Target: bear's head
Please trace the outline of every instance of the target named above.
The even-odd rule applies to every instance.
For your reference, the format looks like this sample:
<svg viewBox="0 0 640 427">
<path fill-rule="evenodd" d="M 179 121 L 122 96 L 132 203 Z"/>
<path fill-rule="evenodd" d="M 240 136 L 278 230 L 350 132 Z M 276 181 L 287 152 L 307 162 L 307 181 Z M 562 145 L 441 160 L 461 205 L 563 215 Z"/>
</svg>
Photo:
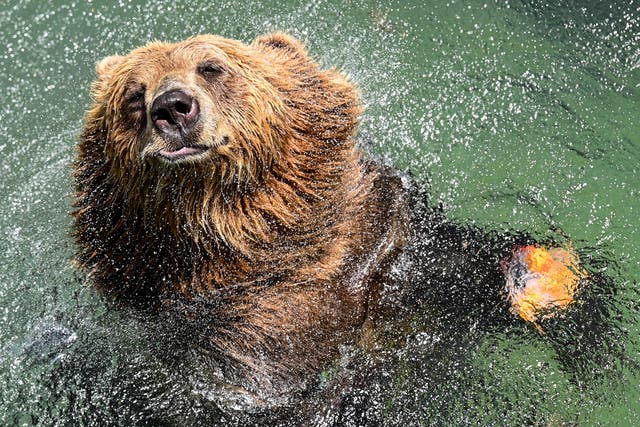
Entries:
<svg viewBox="0 0 640 427">
<path fill-rule="evenodd" d="M 119 203 L 124 214 L 143 219 L 146 229 L 168 228 L 174 235 L 187 235 L 197 241 L 204 235 L 209 242 L 213 236 L 245 253 L 253 242 L 263 246 L 284 229 L 309 229 L 315 222 L 324 221 L 322 211 L 334 216 L 340 205 L 353 199 L 347 192 L 355 192 L 361 173 L 359 155 L 352 138 L 361 110 L 355 86 L 341 73 L 334 69 L 322 70 L 299 41 L 285 34 L 275 33 L 258 38 L 248 45 L 213 35 L 202 35 L 177 43 L 151 43 L 124 56 L 110 56 L 99 62 L 96 68 L 98 77 L 93 86 L 93 104 L 86 117 L 75 166 L 76 170 L 78 219 L 84 209 L 108 209 Z"/>
<path fill-rule="evenodd" d="M 220 180 L 244 181 L 258 179 L 274 162 L 291 155 L 290 150 L 303 150 L 311 147 L 298 146 L 327 141 L 335 146 L 351 136 L 360 113 L 355 88 L 334 70 L 320 70 L 298 41 L 285 34 L 271 34 L 257 39 L 249 46 L 236 41 L 208 35 L 198 36 L 177 44 L 153 43 L 133 51 L 125 56 L 109 56 L 97 64 L 98 79 L 94 87 L 95 108 L 90 113 L 91 118 L 104 121 L 102 125 L 106 131 L 105 152 L 110 161 L 118 162 L 129 174 L 131 168 L 146 163 L 166 169 L 187 163 L 207 168 L 217 167 Z"/>
</svg>

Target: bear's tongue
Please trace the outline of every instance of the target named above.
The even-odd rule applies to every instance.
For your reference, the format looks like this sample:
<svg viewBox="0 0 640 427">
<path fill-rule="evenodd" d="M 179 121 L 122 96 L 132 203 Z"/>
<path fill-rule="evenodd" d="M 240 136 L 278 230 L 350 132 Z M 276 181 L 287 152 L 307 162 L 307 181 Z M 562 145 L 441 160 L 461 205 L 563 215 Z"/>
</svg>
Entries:
<svg viewBox="0 0 640 427">
<path fill-rule="evenodd" d="M 205 149 L 193 147 L 183 147 L 174 151 L 162 150 L 158 153 L 162 156 L 171 159 L 175 159 L 189 156 L 202 153 Z"/>
</svg>

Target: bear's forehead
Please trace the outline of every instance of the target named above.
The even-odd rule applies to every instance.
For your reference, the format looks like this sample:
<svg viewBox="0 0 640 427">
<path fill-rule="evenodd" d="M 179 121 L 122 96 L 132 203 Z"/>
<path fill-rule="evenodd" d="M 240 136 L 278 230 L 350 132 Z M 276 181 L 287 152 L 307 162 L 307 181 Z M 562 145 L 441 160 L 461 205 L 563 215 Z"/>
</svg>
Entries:
<svg viewBox="0 0 640 427">
<path fill-rule="evenodd" d="M 198 62 L 207 60 L 234 61 L 244 54 L 248 47 L 242 43 L 217 36 L 209 35 L 201 35 L 177 43 L 153 42 L 134 50 L 127 55 L 128 62 L 133 65 L 137 64 L 146 65 L 177 63 L 183 62 L 190 65 Z"/>
<path fill-rule="evenodd" d="M 118 87 L 128 86 L 134 83 L 141 84 L 150 89 L 168 76 L 176 76 L 182 79 L 190 80 L 198 67 L 205 63 L 214 64 L 228 71 L 230 75 L 239 76 L 255 75 L 268 72 L 268 61 L 261 52 L 240 42 L 213 35 L 200 35 L 177 43 L 153 42 L 132 51 L 124 57 L 124 61 L 114 75 L 113 83 Z"/>
</svg>

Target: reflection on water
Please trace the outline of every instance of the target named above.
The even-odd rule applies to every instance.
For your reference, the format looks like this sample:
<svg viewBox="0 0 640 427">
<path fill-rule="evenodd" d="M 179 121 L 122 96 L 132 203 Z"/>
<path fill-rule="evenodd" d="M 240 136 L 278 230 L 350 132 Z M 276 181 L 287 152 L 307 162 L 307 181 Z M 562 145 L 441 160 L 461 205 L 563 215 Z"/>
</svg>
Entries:
<svg viewBox="0 0 640 427">
<path fill-rule="evenodd" d="M 428 7 L 421 2 L 258 2 L 251 4 L 196 2 L 48 2 L 6 1 L 0 11 L 0 87 L 4 90 L 0 126 L 0 420 L 3 425 L 227 425 L 285 420 L 288 414 L 232 414 L 216 410 L 225 393 L 216 388 L 216 368 L 186 344 L 178 328 L 153 315 L 115 307 L 100 299 L 68 262 L 74 250 L 68 237 L 71 183 L 69 167 L 96 60 L 105 55 L 124 52 L 153 38 L 176 40 L 198 32 L 212 32 L 247 41 L 269 30 L 284 29 L 305 40 L 323 64 L 340 66 L 359 83 L 366 106 L 359 137 L 370 150 L 432 184 L 435 198 L 444 201 L 452 217 L 491 228 L 527 230 L 538 238 L 569 234 L 592 272 L 606 271 L 608 279 L 585 291 L 582 303 L 550 326 L 545 336 L 520 323 L 497 327 L 466 321 L 433 324 L 426 312 L 383 330 L 380 347 L 365 354 L 349 348 L 333 370 L 324 373 L 316 397 L 296 410 L 315 423 L 402 425 L 427 424 L 534 425 L 640 423 L 637 357 L 640 347 L 636 283 L 640 280 L 640 235 L 637 225 L 640 147 L 636 118 L 640 116 L 640 7 L 632 2 L 433 2 Z"/>
</svg>

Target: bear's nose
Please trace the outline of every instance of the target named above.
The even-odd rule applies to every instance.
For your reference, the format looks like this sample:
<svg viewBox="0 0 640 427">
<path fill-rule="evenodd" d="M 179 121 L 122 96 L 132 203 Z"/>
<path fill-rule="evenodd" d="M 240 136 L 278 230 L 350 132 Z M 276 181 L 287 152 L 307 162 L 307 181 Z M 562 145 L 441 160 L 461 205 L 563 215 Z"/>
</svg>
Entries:
<svg viewBox="0 0 640 427">
<path fill-rule="evenodd" d="M 179 89 L 175 89 L 166 92 L 158 96 L 152 103 L 150 114 L 155 127 L 162 133 L 173 134 L 177 134 L 184 136 L 191 132 L 199 117 L 199 106 L 196 98 Z"/>
</svg>

